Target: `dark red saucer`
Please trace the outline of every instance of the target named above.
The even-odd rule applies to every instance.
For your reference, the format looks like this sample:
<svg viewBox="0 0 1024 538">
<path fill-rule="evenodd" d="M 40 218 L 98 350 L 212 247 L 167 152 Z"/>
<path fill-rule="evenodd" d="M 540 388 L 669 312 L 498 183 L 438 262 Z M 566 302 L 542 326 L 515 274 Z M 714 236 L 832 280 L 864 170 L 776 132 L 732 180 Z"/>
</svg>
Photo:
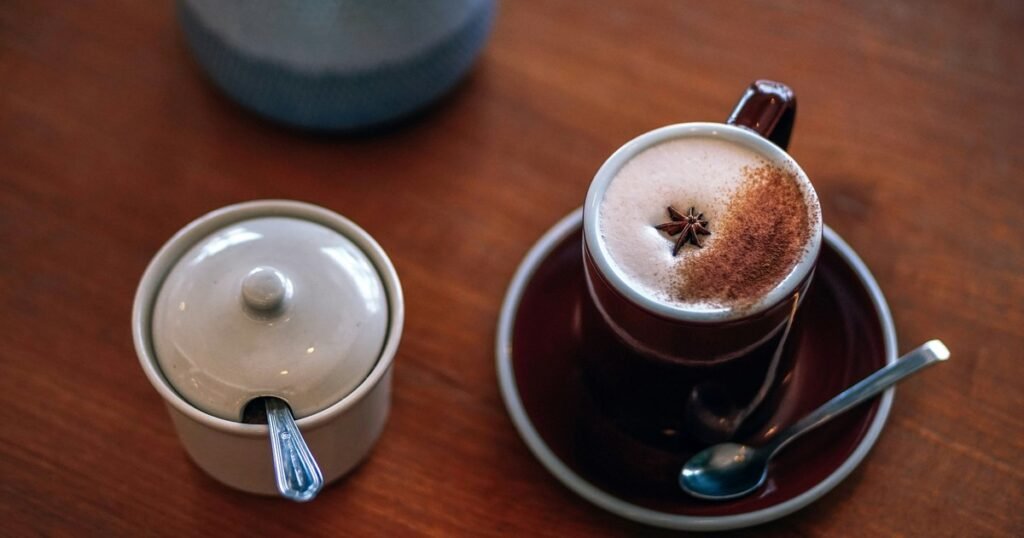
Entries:
<svg viewBox="0 0 1024 538">
<path fill-rule="evenodd" d="M 561 221 L 537 242 L 521 265 L 505 298 L 498 329 L 497 364 L 501 389 L 512 420 L 532 452 L 566 486 L 600 507 L 633 520 L 658 526 L 685 530 L 712 530 L 750 526 L 781 517 L 811 503 L 843 480 L 864 458 L 883 428 L 893 397 L 893 390 L 805 435 L 774 459 L 766 485 L 748 497 L 725 501 L 702 501 L 678 491 L 646 491 L 606 480 L 586 464 L 576 436 L 582 397 L 579 372 L 579 306 L 586 294 L 581 253 L 581 211 L 576 211 Z M 895 333 L 885 300 L 870 273 L 851 248 L 827 227 L 817 272 L 801 307 L 803 330 L 799 331 L 797 363 L 790 388 L 773 422 L 789 424 L 896 357 Z"/>
</svg>

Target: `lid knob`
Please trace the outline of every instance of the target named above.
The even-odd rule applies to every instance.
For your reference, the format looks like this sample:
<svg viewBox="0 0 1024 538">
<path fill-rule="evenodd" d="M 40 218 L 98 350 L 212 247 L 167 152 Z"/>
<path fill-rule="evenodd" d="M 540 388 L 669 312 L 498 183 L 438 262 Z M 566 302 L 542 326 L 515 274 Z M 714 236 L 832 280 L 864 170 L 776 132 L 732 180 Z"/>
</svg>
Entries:
<svg viewBox="0 0 1024 538">
<path fill-rule="evenodd" d="M 261 266 L 254 269 L 245 276 L 242 282 L 242 298 L 245 305 L 257 313 L 264 315 L 272 314 L 281 310 L 292 294 L 292 284 L 281 272 L 272 267 Z"/>
</svg>

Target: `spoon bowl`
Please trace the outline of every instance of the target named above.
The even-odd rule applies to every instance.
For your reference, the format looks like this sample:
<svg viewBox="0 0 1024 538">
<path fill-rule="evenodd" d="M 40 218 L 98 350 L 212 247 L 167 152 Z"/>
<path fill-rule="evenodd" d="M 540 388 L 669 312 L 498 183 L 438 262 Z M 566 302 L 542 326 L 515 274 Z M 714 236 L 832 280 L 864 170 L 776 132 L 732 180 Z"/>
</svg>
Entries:
<svg viewBox="0 0 1024 538">
<path fill-rule="evenodd" d="M 767 462 L 763 452 L 745 445 L 734 443 L 721 443 L 708 448 L 698 453 L 687 461 L 680 474 L 680 482 L 690 494 L 700 498 L 715 499 L 727 499 L 743 496 L 758 488 L 767 478 Z M 718 492 L 713 495 L 708 495 L 703 492 Z"/>
<path fill-rule="evenodd" d="M 744 496 L 758 489 L 766 481 L 769 462 L 778 451 L 800 435 L 815 428 L 931 364 L 947 360 L 951 354 L 944 344 L 937 340 L 931 340 L 898 360 L 880 369 L 838 395 L 760 447 L 752 447 L 736 443 L 723 443 L 711 446 L 694 455 L 684 465 L 679 474 L 678 483 L 684 491 L 698 498 L 714 500 L 724 500 Z"/>
</svg>

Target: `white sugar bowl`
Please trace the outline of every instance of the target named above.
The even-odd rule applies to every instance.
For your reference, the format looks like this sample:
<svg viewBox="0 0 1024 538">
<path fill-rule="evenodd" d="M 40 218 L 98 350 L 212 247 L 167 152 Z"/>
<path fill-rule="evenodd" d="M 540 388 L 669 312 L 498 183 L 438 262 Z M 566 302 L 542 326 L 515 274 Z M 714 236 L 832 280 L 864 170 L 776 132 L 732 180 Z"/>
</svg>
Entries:
<svg viewBox="0 0 1024 538">
<path fill-rule="evenodd" d="M 356 224 L 324 208 L 299 202 L 271 200 L 236 204 L 204 215 L 177 233 L 163 246 L 146 269 L 135 296 L 132 324 L 135 346 L 144 372 L 165 401 L 185 450 L 202 469 L 225 484 L 249 492 L 281 495 L 300 501 L 311 499 L 322 485 L 343 476 L 367 455 L 384 428 L 390 404 L 391 368 L 403 327 L 404 307 L 398 275 L 380 246 Z"/>
</svg>

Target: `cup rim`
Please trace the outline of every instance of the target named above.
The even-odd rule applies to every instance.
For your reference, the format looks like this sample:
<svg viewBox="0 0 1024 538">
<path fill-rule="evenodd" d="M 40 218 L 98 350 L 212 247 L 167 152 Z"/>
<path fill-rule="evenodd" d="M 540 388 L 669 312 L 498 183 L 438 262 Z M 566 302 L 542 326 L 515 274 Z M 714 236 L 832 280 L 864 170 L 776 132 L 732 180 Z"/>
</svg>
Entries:
<svg viewBox="0 0 1024 538">
<path fill-rule="evenodd" d="M 322 426 L 358 403 L 382 380 L 394 361 L 404 324 L 404 300 L 399 279 L 392 263 L 382 248 L 367 232 L 350 220 L 328 209 L 308 203 L 288 200 L 255 200 L 222 207 L 200 216 L 175 233 L 160 249 L 148 265 L 137 288 L 133 303 L 132 328 L 135 350 L 145 375 L 167 404 L 196 422 L 224 432 L 247 437 L 265 437 L 269 432 L 266 424 L 248 424 L 224 419 L 205 412 L 188 402 L 173 389 L 160 370 L 153 348 L 151 329 L 152 310 L 158 293 L 166 276 L 185 252 L 212 232 L 238 222 L 259 217 L 292 217 L 315 222 L 337 231 L 363 250 L 378 272 L 387 295 L 389 311 L 388 328 L 383 348 L 369 374 L 345 397 L 323 409 L 296 421 L 300 428 L 307 430 Z"/>
<path fill-rule="evenodd" d="M 590 185 L 584 202 L 583 217 L 584 242 L 586 250 L 602 275 L 620 295 L 641 308 L 665 318 L 686 322 L 719 322 L 748 318 L 762 313 L 794 293 L 814 268 L 822 242 L 823 225 L 818 197 L 807 175 L 795 160 L 786 152 L 766 138 L 746 128 L 718 122 L 689 122 L 665 126 L 639 135 L 616 150 L 600 167 Z M 762 299 L 750 307 L 738 311 L 728 308 L 693 310 L 667 304 L 642 294 L 629 286 L 625 277 L 612 262 L 598 231 L 600 205 L 607 188 L 622 167 L 634 157 L 649 148 L 669 140 L 692 137 L 715 138 L 739 144 L 754 151 L 771 162 L 793 171 L 815 214 L 819 215 L 815 222 L 808 247 L 809 253 L 802 258 L 783 280 Z"/>
</svg>

